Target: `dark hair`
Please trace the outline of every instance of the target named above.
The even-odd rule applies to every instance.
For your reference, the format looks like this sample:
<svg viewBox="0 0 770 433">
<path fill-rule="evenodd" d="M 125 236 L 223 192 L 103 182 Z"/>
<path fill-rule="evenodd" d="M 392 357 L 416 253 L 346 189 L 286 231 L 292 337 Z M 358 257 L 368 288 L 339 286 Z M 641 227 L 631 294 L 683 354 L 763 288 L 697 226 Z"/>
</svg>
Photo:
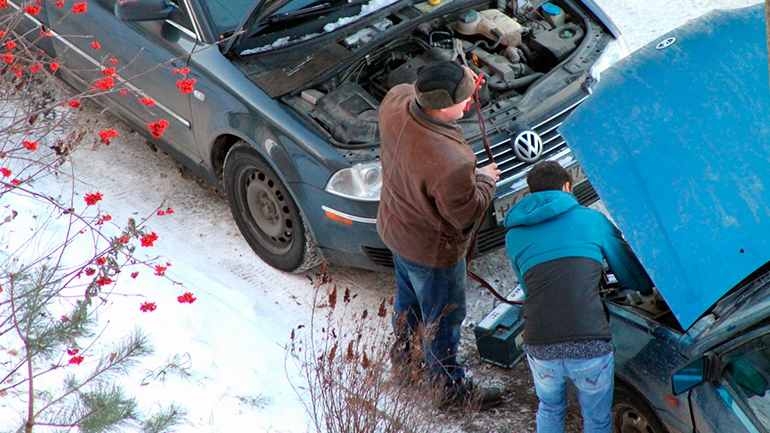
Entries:
<svg viewBox="0 0 770 433">
<path fill-rule="evenodd" d="M 540 161 L 533 166 L 527 175 L 526 179 L 531 193 L 552 190 L 562 190 L 563 185 L 568 181 L 573 186 L 573 179 L 570 173 L 558 163 L 554 161 Z"/>
</svg>

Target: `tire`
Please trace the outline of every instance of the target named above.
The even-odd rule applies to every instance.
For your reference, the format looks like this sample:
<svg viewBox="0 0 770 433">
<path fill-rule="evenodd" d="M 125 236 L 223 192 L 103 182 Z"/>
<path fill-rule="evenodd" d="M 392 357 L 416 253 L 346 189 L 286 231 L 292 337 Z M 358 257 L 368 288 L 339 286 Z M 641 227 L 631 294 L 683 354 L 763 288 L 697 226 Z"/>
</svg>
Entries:
<svg viewBox="0 0 770 433">
<path fill-rule="evenodd" d="M 658 417 L 647 402 L 643 398 L 626 386 L 620 383 L 616 380 L 612 408 L 612 433 L 667 433 L 667 431 Z"/>
<path fill-rule="evenodd" d="M 321 263 L 321 257 L 308 231 L 304 220 L 295 201 L 276 173 L 254 148 L 244 141 L 239 141 L 228 151 L 223 168 L 224 188 L 236 223 L 247 242 L 260 258 L 273 267 L 287 272 L 300 273 L 313 268 Z"/>
</svg>

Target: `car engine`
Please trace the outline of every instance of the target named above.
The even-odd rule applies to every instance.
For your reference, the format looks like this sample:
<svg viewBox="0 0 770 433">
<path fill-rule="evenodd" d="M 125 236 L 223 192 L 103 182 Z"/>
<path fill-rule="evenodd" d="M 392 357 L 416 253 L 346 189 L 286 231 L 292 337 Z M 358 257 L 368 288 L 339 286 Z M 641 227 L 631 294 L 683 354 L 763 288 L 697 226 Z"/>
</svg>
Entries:
<svg viewBox="0 0 770 433">
<path fill-rule="evenodd" d="M 350 149 L 372 147 L 378 145 L 377 111 L 380 102 L 390 88 L 399 84 L 414 82 L 421 66 L 439 60 L 462 60 L 479 74 L 484 73 L 485 83 L 479 90 L 479 103 L 493 111 L 500 111 L 517 100 L 536 82 L 570 57 L 585 38 L 587 22 L 584 15 L 573 13 L 567 6 L 561 7 L 552 2 L 536 7 L 528 1 L 520 1 L 502 8 L 467 9 L 454 14 L 420 23 L 412 33 L 391 40 L 386 44 L 369 52 L 360 60 L 332 79 L 284 100 L 313 119 L 332 136 L 332 143 L 339 148 Z M 367 50 L 367 46 L 381 33 L 391 28 L 400 17 L 394 13 L 345 38 L 341 43 L 348 51 Z M 475 108 L 467 114 L 475 119 Z"/>
</svg>

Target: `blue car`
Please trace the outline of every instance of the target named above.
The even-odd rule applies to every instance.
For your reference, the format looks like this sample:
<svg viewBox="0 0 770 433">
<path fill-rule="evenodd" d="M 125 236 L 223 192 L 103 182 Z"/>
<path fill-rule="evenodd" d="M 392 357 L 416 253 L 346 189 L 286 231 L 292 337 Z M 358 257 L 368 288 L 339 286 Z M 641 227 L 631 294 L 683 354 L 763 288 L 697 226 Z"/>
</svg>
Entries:
<svg viewBox="0 0 770 433">
<path fill-rule="evenodd" d="M 770 212 L 770 96 L 765 11 L 762 3 L 747 8 L 715 11 L 681 26 L 607 70 L 593 96 L 567 119 L 560 130 L 606 206 L 655 283 L 660 295 L 645 299 L 618 288 L 608 288 L 605 293 L 616 352 L 616 387 L 613 407 L 615 432 L 770 432 Z"/>
<path fill-rule="evenodd" d="M 321 260 L 374 269 L 392 265 L 392 257 L 375 230 L 381 180 L 377 110 L 387 90 L 400 83 L 413 82 L 418 68 L 435 60 L 458 59 L 488 77 L 480 92 L 481 111 L 494 158 L 503 171 L 494 203 L 480 231 L 477 254 L 493 251 L 504 245 L 503 212 L 526 193 L 524 176 L 533 162 L 542 159 L 559 160 L 575 174 L 584 204 L 597 197 L 556 128 L 591 93 L 603 70 L 629 52 L 619 32 L 593 0 L 512 1 L 482 0 L 89 0 L 83 13 L 72 13 L 73 2 L 8 0 L 9 9 L 0 9 L 0 18 L 9 26 L 15 13 L 20 19 L 17 29 L 59 61 L 59 76 L 74 88 L 85 93 L 226 196 L 239 229 L 254 251 L 267 263 L 281 270 L 297 272 L 312 268 Z M 482 166 L 488 163 L 475 108 L 460 123 Z M 91 88 L 111 67 L 116 69 L 113 87 Z M 162 132 L 148 127 L 161 120 L 168 122 Z M 33 14 L 23 13 L 30 4 L 41 8 Z"/>
</svg>

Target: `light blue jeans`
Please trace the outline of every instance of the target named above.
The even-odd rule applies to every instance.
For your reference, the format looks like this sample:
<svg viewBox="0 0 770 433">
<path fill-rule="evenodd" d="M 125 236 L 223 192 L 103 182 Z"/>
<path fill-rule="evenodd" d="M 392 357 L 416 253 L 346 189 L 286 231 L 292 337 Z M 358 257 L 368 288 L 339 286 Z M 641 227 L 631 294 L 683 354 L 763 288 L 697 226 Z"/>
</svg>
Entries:
<svg viewBox="0 0 770 433">
<path fill-rule="evenodd" d="M 583 419 L 584 433 L 611 433 L 611 409 L 614 386 L 614 360 L 613 353 L 601 357 L 588 359 L 570 359 L 540 360 L 527 356 L 529 364 L 534 380 L 537 395 L 540 401 L 536 415 L 538 433 L 563 433 L 567 401 L 567 392 L 566 381 L 568 377 L 577 388 Z"/>
<path fill-rule="evenodd" d="M 456 266 L 445 269 L 427 267 L 406 260 L 394 254 L 396 272 L 397 292 L 394 307 L 393 325 L 397 340 L 391 353 L 393 361 L 398 363 L 411 357 L 411 340 L 420 326 L 433 330 L 430 341 L 423 342 L 426 363 L 431 379 L 440 385 L 451 386 L 461 386 L 465 371 L 459 364 L 456 358 L 461 335 L 461 326 L 466 313 L 466 263 L 464 259 Z"/>
</svg>

